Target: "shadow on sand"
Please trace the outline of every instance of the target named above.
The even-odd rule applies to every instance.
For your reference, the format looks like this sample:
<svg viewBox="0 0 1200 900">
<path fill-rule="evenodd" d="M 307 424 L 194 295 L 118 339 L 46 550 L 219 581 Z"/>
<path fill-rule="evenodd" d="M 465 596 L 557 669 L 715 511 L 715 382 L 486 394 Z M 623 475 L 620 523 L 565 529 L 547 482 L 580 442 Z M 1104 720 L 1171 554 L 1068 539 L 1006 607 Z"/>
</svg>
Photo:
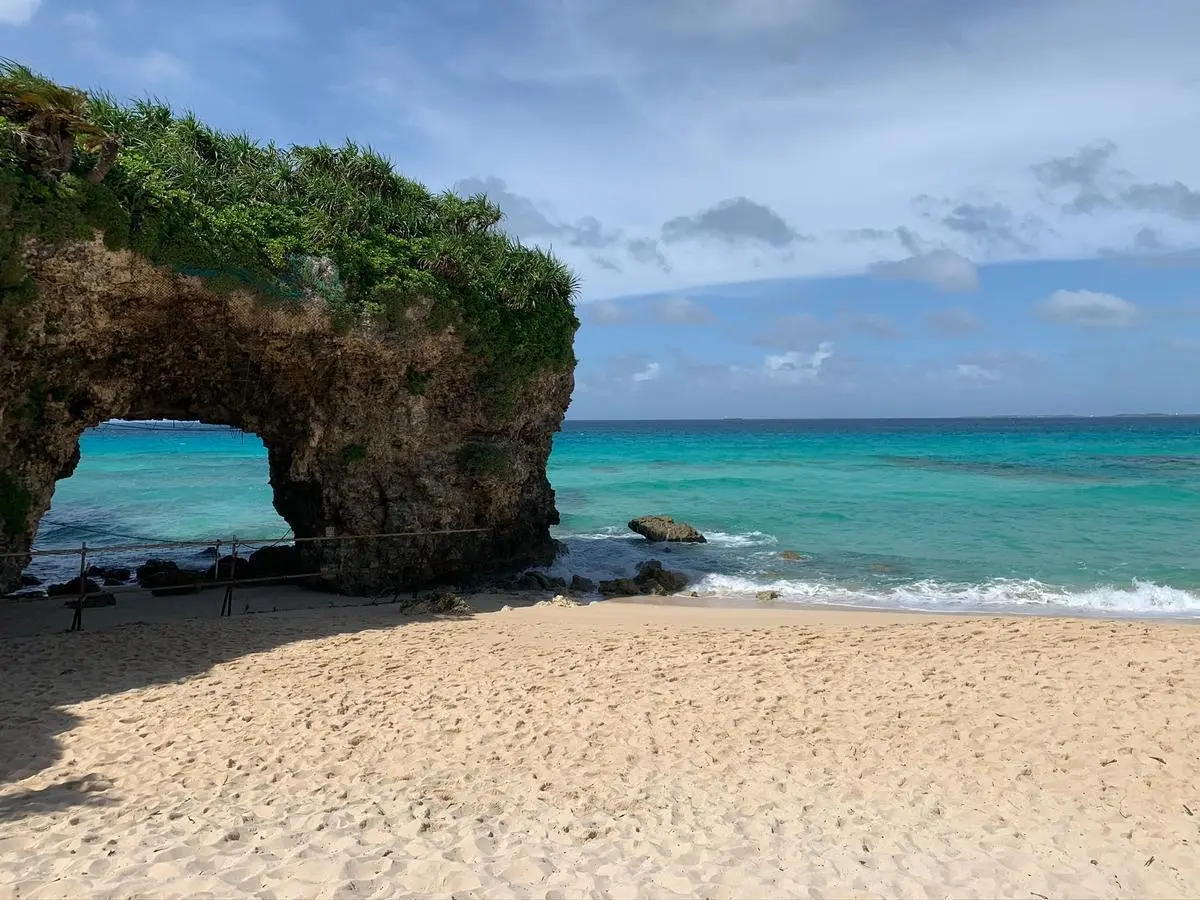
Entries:
<svg viewBox="0 0 1200 900">
<path fill-rule="evenodd" d="M 72 612 L 62 609 L 61 600 L 16 604 L 4 608 L 0 634 L 11 635 L 24 620 L 21 636 L 0 637 L 0 823 L 16 821 L 29 815 L 114 802 L 106 793 L 112 784 L 103 773 L 84 773 L 45 787 L 15 790 L 13 783 L 36 775 L 58 762 L 64 754 L 59 738 L 81 722 L 69 708 L 78 703 L 153 685 L 184 682 L 222 663 L 294 642 L 449 618 L 443 615 L 409 615 L 402 604 L 341 597 L 339 604 L 295 588 L 269 588 L 243 592 L 234 617 L 219 618 L 211 596 L 194 609 L 162 598 L 146 598 L 148 614 L 134 601 L 123 602 L 124 608 L 85 611 L 85 631 L 66 634 Z M 487 612 L 506 603 L 523 606 L 542 598 L 530 595 L 519 597 L 471 596 L 474 612 Z M 204 640 L 197 640 L 198 627 L 203 628 Z M 44 618 L 47 628 L 36 627 Z"/>
</svg>

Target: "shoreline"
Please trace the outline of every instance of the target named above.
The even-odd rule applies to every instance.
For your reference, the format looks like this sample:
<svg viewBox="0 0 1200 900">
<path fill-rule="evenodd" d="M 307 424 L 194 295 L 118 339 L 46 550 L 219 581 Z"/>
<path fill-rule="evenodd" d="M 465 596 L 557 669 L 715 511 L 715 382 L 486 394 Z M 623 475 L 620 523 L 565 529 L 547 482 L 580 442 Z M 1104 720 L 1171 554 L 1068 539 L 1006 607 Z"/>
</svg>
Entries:
<svg viewBox="0 0 1200 900">
<path fill-rule="evenodd" d="M 1106 612 L 1057 609 L 1020 611 L 996 610 L 924 610 L 794 602 L 778 599 L 764 601 L 730 594 L 682 595 L 650 595 L 604 598 L 573 596 L 572 603 L 581 608 L 619 606 L 697 610 L 720 610 L 741 614 L 780 614 L 794 617 L 793 624 L 833 622 L 871 625 L 954 619 L 1007 620 L 1075 620 L 1083 622 L 1124 622 L 1192 627 L 1200 625 L 1200 616 L 1111 614 Z M 117 604 L 109 607 L 86 608 L 83 613 L 84 631 L 100 631 L 138 624 L 201 621 L 217 617 L 222 595 L 217 589 L 166 597 L 154 597 L 147 591 L 127 588 L 116 590 Z M 324 593 L 291 586 L 246 587 L 235 591 L 233 619 L 317 611 L 382 608 L 403 609 L 404 602 Z M 66 631 L 73 613 L 65 597 L 40 597 L 29 599 L 11 596 L 0 599 L 0 640 L 56 634 Z M 507 605 L 515 611 L 533 608 L 554 596 L 552 592 L 527 590 L 493 591 L 460 594 L 479 616 L 497 612 Z"/>
</svg>

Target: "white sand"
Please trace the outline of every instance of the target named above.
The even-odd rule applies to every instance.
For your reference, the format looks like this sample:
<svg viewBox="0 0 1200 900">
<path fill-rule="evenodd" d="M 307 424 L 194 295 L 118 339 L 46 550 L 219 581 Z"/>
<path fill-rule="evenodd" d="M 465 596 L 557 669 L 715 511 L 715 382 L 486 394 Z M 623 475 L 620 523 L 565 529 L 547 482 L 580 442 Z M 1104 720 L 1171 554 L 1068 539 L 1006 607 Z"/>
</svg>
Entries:
<svg viewBox="0 0 1200 900">
<path fill-rule="evenodd" d="M 1186 625 L 1039 619 L 983 619 L 689 608 L 609 603 L 577 609 L 521 609 L 447 621 L 408 621 L 394 607 L 324 610 L 125 626 L 75 635 L 35 635 L 0 642 L 0 897 L 850 897 L 1196 897 L 1200 887 L 1200 632 Z"/>
</svg>

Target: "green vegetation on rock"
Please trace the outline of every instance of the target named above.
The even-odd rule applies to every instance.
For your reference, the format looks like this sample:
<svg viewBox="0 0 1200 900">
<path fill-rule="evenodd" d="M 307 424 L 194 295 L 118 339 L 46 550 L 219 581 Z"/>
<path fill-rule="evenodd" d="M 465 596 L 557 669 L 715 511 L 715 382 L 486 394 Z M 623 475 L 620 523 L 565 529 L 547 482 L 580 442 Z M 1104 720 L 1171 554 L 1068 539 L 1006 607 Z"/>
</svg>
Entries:
<svg viewBox="0 0 1200 900">
<path fill-rule="evenodd" d="M 119 104 L 110 98 L 61 87 L 15 63 L 0 61 L 0 252 L 0 310 L 8 320 L 35 295 L 21 262 L 22 240 L 31 236 L 51 243 L 90 238 L 99 230 L 111 249 L 127 248 L 183 274 L 205 276 L 214 287 L 252 289 L 265 301 L 286 301 L 314 294 L 323 297 L 340 328 L 368 327 L 403 333 L 414 302 L 433 303 L 422 328 L 457 327 L 491 382 L 510 387 L 545 369 L 573 367 L 576 278 L 562 263 L 540 249 L 521 246 L 498 229 L 502 212 L 482 195 L 464 198 L 448 193 L 437 194 L 395 173 L 388 159 L 350 142 L 341 148 L 261 145 L 245 135 L 221 133 L 156 101 Z"/>
</svg>

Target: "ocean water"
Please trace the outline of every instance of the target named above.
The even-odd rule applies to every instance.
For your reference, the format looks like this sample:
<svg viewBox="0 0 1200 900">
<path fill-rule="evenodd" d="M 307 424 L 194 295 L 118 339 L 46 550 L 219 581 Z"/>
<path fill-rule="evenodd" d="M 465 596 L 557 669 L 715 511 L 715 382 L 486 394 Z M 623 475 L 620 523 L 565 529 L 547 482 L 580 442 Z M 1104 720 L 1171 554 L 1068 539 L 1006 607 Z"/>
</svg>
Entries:
<svg viewBox="0 0 1200 900">
<path fill-rule="evenodd" d="M 549 472 L 563 520 L 556 533 L 569 550 L 551 571 L 597 578 L 627 576 L 641 559 L 655 558 L 690 575 L 696 592 L 745 597 L 770 588 L 785 601 L 884 608 L 1186 616 L 1200 616 L 1200 417 L 1113 418 L 849 421 L 568 422 L 556 439 Z M 287 526 L 272 510 L 264 449 L 256 437 L 222 429 L 154 430 L 111 424 L 85 434 L 78 473 L 60 484 L 38 539 L 39 547 L 112 543 L 136 539 L 210 539 L 217 536 L 270 537 L 287 534 Z M 705 545 L 649 545 L 625 527 L 632 516 L 662 513 L 692 523 L 709 537 Z M 47 575 L 68 561 L 44 556 L 31 571 Z M 780 558 L 785 549 L 804 555 L 800 562 Z"/>
</svg>

